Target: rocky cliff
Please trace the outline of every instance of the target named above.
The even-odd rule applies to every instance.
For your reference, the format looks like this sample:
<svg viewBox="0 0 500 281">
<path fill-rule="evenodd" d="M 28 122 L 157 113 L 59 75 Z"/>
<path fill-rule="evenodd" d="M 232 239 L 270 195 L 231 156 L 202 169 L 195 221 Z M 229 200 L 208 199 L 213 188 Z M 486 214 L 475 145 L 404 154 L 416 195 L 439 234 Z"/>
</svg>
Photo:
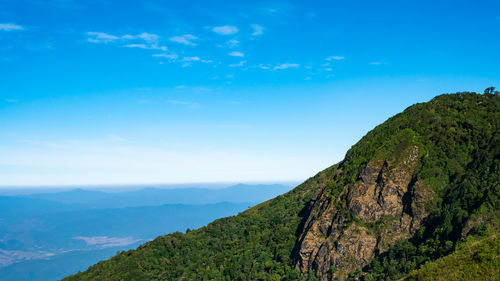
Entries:
<svg viewBox="0 0 500 281">
<path fill-rule="evenodd" d="M 433 198 L 433 191 L 420 180 L 415 170 L 419 160 L 419 146 L 410 146 L 401 154 L 402 160 L 384 159 L 369 162 L 364 168 L 355 183 L 349 188 L 345 188 L 336 198 L 332 198 L 331 191 L 323 189 L 318 192 L 311 203 L 310 211 L 303 229 L 301 229 L 297 245 L 298 250 L 297 265 L 302 271 L 314 270 L 324 280 L 328 280 L 332 277 L 337 277 L 341 280 L 345 279 L 348 273 L 368 265 L 375 255 L 385 252 L 397 239 L 409 239 L 420 227 L 424 218 L 429 214 L 424 205 Z M 342 176 L 342 165 L 341 164 L 332 179 L 333 183 Z"/>
</svg>

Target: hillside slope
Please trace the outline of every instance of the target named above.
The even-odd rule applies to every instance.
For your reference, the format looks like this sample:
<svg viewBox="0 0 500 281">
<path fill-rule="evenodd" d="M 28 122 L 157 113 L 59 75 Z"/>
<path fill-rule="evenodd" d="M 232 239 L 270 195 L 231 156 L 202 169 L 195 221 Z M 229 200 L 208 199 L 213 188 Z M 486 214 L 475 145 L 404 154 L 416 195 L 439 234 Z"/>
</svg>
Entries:
<svg viewBox="0 0 500 281">
<path fill-rule="evenodd" d="M 402 281 L 423 281 L 427 280 L 442 281 L 450 280 L 459 281 L 467 281 L 474 280 L 491 281 L 500 280 L 500 236 L 498 233 L 481 239 L 469 241 L 458 246 L 455 252 L 434 262 L 423 265 L 421 269 L 412 272 Z"/>
<path fill-rule="evenodd" d="M 337 280 L 397 280 L 424 263 L 452 253 L 458 241 L 469 235 L 482 235 L 498 231 L 499 220 L 500 168 L 500 97 L 496 94 L 459 93 L 437 97 L 427 103 L 416 104 L 378 126 L 351 148 L 343 161 L 319 173 L 291 191 L 235 216 L 218 220 L 200 229 L 183 234 L 177 233 L 160 237 L 132 251 L 124 252 L 64 280 Z"/>
</svg>

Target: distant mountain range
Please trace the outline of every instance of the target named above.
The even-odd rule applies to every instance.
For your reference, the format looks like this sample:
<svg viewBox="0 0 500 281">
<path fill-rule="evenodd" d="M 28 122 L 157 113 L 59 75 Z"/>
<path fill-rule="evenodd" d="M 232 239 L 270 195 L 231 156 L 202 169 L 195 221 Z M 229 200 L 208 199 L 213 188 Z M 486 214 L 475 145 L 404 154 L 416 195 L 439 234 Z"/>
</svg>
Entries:
<svg viewBox="0 0 500 281">
<path fill-rule="evenodd" d="M 236 214 L 254 205 L 286 192 L 290 187 L 279 185 L 239 185 L 218 189 L 191 188 L 179 189 L 157 189 L 153 188 L 124 192 L 107 192 L 79 189 L 57 192 L 12 196 L 0 196 L 0 281 L 21 280 L 37 280 L 42 281 L 55 280 L 84 269 L 92 264 L 109 257 L 119 251 L 133 248 L 159 235 L 200 227 L 215 219 Z"/>
<path fill-rule="evenodd" d="M 143 206 L 153 206 L 167 204 L 188 204 L 193 205 L 226 202 L 240 203 L 247 202 L 261 202 L 290 190 L 291 188 L 280 184 L 266 185 L 255 185 L 240 184 L 220 189 L 196 188 L 183 188 L 169 189 L 149 188 L 133 191 L 115 193 L 78 189 L 63 192 L 35 194 L 22 196 L 25 198 L 38 199 L 68 204 L 82 205 L 89 208 L 119 208 Z"/>
</svg>

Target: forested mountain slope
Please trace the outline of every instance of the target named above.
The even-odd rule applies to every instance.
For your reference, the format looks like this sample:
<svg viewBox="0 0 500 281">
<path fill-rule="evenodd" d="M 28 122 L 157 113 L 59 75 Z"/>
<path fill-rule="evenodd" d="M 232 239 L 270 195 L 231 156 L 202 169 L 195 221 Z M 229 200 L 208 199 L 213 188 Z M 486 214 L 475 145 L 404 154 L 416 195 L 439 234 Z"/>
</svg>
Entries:
<svg viewBox="0 0 500 281">
<path fill-rule="evenodd" d="M 500 159 L 500 96 L 496 93 L 458 93 L 436 97 L 429 102 L 414 105 L 375 128 L 348 151 L 343 161 L 324 170 L 289 192 L 232 217 L 217 220 L 205 227 L 184 234 L 176 233 L 160 237 L 131 251 L 121 253 L 65 280 L 396 280 L 402 278 L 425 263 L 453 253 L 458 242 L 468 236 L 482 236 L 494 234 L 499 231 Z"/>
<path fill-rule="evenodd" d="M 500 235 L 498 233 L 479 239 L 473 238 L 458 245 L 455 252 L 436 261 L 424 265 L 421 269 L 412 272 L 402 281 L 425 281 L 429 280 L 438 281 L 448 281 L 446 280 L 463 281 L 477 280 L 486 281 L 493 281 L 500 280 Z"/>
</svg>

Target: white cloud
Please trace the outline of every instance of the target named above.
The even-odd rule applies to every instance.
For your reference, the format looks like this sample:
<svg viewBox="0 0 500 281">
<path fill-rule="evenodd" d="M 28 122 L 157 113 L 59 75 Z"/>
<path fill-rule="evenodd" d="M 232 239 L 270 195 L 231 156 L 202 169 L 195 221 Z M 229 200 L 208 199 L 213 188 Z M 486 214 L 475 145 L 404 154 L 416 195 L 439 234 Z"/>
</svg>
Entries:
<svg viewBox="0 0 500 281">
<path fill-rule="evenodd" d="M 370 62 L 370 65 L 386 65 L 389 63 L 385 62 Z"/>
<path fill-rule="evenodd" d="M 265 32 L 262 31 L 264 31 L 264 27 L 258 24 L 252 24 L 251 27 L 253 28 L 254 32 L 253 31 L 252 36 L 256 36 L 261 35 Z"/>
<path fill-rule="evenodd" d="M 164 58 L 171 59 L 173 60 L 178 58 L 178 55 L 174 53 L 165 54 L 165 53 L 163 54 L 154 54 L 153 57 L 159 57 Z"/>
<path fill-rule="evenodd" d="M 326 68 L 325 71 L 332 71 L 332 68 Z"/>
<path fill-rule="evenodd" d="M 23 30 L 24 28 L 23 26 L 15 24 L 9 23 L 1 23 L 0 26 L 0 31 L 16 31 Z"/>
<path fill-rule="evenodd" d="M 142 43 L 138 44 L 130 44 L 124 45 L 124 47 L 129 48 L 134 48 L 147 49 L 158 50 L 167 51 L 167 47 L 163 46 L 159 46 L 155 44 L 151 45 L 147 45 Z"/>
<path fill-rule="evenodd" d="M 94 236 L 90 237 L 78 236 L 72 239 L 83 240 L 87 245 L 92 246 L 97 245 L 102 247 L 103 248 L 122 246 L 124 246 L 132 244 L 141 241 L 141 239 L 133 239 L 133 237 L 129 236 L 130 237 L 119 238 L 103 236 Z"/>
<path fill-rule="evenodd" d="M 128 45 L 124 45 L 124 47 L 130 48 L 134 48 L 149 49 L 147 48 L 149 47 L 144 44 L 126 44 Z"/>
<path fill-rule="evenodd" d="M 210 63 L 214 63 L 213 62 L 212 60 L 202 59 L 200 57 L 196 56 L 191 56 L 193 57 L 185 57 L 181 60 L 179 61 L 183 62 L 182 67 L 188 67 L 192 65 L 192 62 Z"/>
<path fill-rule="evenodd" d="M 131 48 L 135 48 L 166 51 L 168 47 L 164 46 L 160 46 L 159 43 L 160 36 L 156 34 L 146 33 L 141 33 L 136 35 L 128 34 L 122 36 L 118 36 L 102 32 L 86 32 L 87 37 L 88 35 L 87 41 L 93 43 L 108 43 L 120 41 L 123 42 L 123 41 L 132 42 L 124 45 L 124 47 Z"/>
<path fill-rule="evenodd" d="M 191 57 L 185 57 L 184 56 L 183 61 L 189 62 L 187 61 L 200 61 L 201 59 L 199 57 L 195 56 Z"/>
<path fill-rule="evenodd" d="M 190 34 L 183 34 L 185 35 L 178 36 L 174 36 L 168 39 L 172 42 L 178 43 L 186 45 L 196 46 L 196 43 L 193 42 L 193 40 L 197 40 L 199 38 Z"/>
<path fill-rule="evenodd" d="M 239 57 L 244 57 L 244 53 L 238 51 L 234 51 L 227 54 L 230 56 Z"/>
<path fill-rule="evenodd" d="M 129 40 L 143 40 L 146 42 L 150 44 L 156 44 L 159 40 L 160 36 L 155 34 L 147 33 L 140 33 L 142 34 L 134 35 L 127 34 L 121 37 L 122 39 Z"/>
<path fill-rule="evenodd" d="M 298 68 L 299 66 L 299 64 L 293 63 L 282 63 L 284 64 L 280 64 L 274 67 L 273 70 L 281 70 L 291 68 Z"/>
<path fill-rule="evenodd" d="M 239 46 L 240 43 L 241 42 L 235 39 L 230 39 L 232 40 L 229 40 L 225 43 L 231 48 Z"/>
<path fill-rule="evenodd" d="M 186 106 L 191 109 L 198 109 L 202 107 L 201 104 L 194 102 L 190 102 L 175 100 L 168 100 L 167 102 L 171 104 L 178 105 L 182 105 Z"/>
<path fill-rule="evenodd" d="M 268 65 L 259 64 L 259 68 L 267 70 L 272 68 L 270 67 L 272 66 Z"/>
<path fill-rule="evenodd" d="M 337 60 L 343 60 L 346 58 L 342 56 L 331 56 L 324 59 L 328 61 Z"/>
<path fill-rule="evenodd" d="M 87 36 L 88 36 L 87 41 L 93 43 L 107 43 L 115 41 L 121 38 L 118 37 L 110 34 L 109 34 L 101 32 L 86 32 Z"/>
<path fill-rule="evenodd" d="M 5 99 L 6 102 L 11 103 L 15 103 L 19 102 L 19 100 L 15 99 Z"/>
<path fill-rule="evenodd" d="M 239 31 L 238 27 L 234 26 L 224 25 L 226 26 L 220 26 L 214 27 L 213 26 L 212 31 L 221 35 L 229 35 L 234 34 L 239 32 Z"/>
<path fill-rule="evenodd" d="M 248 61 L 240 61 L 239 63 L 235 64 L 230 64 L 229 67 L 240 67 L 244 66 L 247 62 Z"/>
</svg>

